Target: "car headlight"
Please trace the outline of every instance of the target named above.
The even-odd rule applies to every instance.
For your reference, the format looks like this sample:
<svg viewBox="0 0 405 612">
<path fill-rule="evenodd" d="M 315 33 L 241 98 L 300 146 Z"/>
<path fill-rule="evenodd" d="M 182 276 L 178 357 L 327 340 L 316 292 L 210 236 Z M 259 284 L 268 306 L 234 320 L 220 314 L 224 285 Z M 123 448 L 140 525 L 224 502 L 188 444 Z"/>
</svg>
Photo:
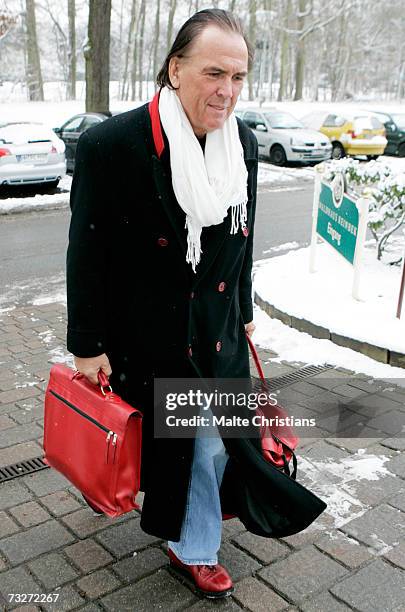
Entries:
<svg viewBox="0 0 405 612">
<path fill-rule="evenodd" d="M 292 137 L 290 141 L 290 144 L 293 146 L 305 146 L 305 142 L 301 139 L 293 137 Z"/>
</svg>

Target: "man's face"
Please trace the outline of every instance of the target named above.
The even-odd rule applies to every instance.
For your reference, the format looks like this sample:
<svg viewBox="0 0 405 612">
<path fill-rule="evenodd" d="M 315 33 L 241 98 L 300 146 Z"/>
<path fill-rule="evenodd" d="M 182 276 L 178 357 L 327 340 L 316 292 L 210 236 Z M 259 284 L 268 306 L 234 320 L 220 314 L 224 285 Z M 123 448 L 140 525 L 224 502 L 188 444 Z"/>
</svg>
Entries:
<svg viewBox="0 0 405 612">
<path fill-rule="evenodd" d="M 237 33 L 220 29 L 215 26 L 207 26 L 195 40 L 183 58 L 174 58 L 170 59 L 169 72 L 170 80 L 178 95 L 196 136 L 201 137 L 206 133 L 222 127 L 225 121 L 233 111 L 242 88 L 248 65 L 248 51 L 243 37 Z"/>
</svg>

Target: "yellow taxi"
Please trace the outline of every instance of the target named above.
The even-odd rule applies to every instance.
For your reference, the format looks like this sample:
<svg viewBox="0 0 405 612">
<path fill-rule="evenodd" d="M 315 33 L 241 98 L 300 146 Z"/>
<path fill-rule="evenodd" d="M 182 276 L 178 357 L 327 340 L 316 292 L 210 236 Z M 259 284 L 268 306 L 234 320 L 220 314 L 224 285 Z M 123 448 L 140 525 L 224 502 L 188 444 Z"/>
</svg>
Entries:
<svg viewBox="0 0 405 612">
<path fill-rule="evenodd" d="M 367 113 L 361 112 L 350 114 L 341 114 L 325 111 L 314 111 L 301 118 L 301 122 L 308 128 L 318 130 L 330 139 L 332 146 L 332 159 L 339 159 L 345 156 L 367 156 L 367 160 L 377 159 L 378 156 L 383 154 L 387 144 L 387 140 L 385 136 L 385 129 L 382 123 L 375 117 Z"/>
</svg>

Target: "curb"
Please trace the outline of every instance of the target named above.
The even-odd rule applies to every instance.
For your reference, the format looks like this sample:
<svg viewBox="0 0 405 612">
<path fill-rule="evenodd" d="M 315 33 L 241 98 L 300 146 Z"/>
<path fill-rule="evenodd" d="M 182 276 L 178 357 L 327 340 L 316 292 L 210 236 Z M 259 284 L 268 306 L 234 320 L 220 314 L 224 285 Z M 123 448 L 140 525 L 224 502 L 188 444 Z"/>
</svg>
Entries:
<svg viewBox="0 0 405 612">
<path fill-rule="evenodd" d="M 67 208 L 69 205 L 69 201 L 65 202 L 53 202 L 48 204 L 32 205 L 22 206 L 20 207 L 16 206 L 7 210 L 0 210 L 0 217 L 9 215 L 27 213 L 35 211 L 48 210 L 54 210 L 63 208 Z"/>
<path fill-rule="evenodd" d="M 389 349 L 351 338 L 335 333 L 324 327 L 315 324 L 305 319 L 301 319 L 280 310 L 273 305 L 261 298 L 255 290 L 254 293 L 254 302 L 271 317 L 279 320 L 286 325 L 298 331 L 307 333 L 313 337 L 319 339 L 326 339 L 340 346 L 352 349 L 365 355 L 379 362 L 401 368 L 405 368 L 405 354 L 396 352 Z"/>
</svg>

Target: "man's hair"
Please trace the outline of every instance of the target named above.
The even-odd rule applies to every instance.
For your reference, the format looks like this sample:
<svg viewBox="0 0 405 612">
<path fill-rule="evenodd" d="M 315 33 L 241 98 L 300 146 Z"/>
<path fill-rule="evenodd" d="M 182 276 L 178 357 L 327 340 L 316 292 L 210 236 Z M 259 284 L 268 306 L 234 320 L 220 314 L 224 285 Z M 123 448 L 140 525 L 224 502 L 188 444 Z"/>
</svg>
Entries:
<svg viewBox="0 0 405 612">
<path fill-rule="evenodd" d="M 213 25 L 223 30 L 227 30 L 241 35 L 246 43 L 248 54 L 248 70 L 252 69 L 254 50 L 245 33 L 241 22 L 239 18 L 229 11 L 218 9 L 205 9 L 196 13 L 185 22 L 180 29 L 164 62 L 156 78 L 157 85 L 161 87 L 165 86 L 174 89 L 170 81 L 169 72 L 169 63 L 172 57 L 183 57 L 195 40 L 207 26 Z"/>
</svg>

